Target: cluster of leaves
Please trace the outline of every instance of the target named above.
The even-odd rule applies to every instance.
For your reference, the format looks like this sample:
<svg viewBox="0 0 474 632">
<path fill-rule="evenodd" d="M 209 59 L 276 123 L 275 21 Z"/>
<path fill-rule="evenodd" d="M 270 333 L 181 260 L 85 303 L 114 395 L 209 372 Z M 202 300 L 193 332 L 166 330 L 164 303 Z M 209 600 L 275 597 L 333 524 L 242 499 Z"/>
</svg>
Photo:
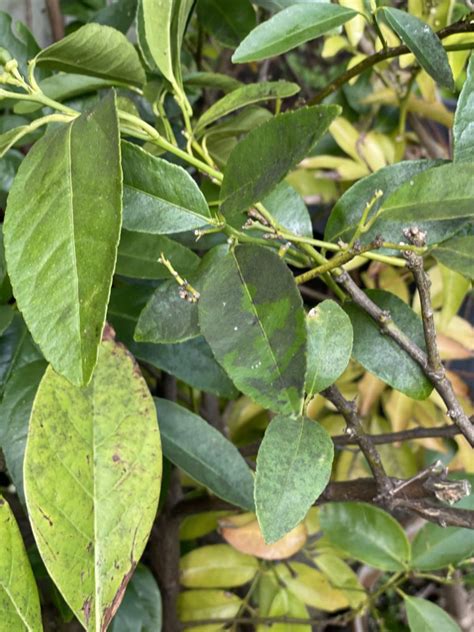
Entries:
<svg viewBox="0 0 474 632">
<path fill-rule="evenodd" d="M 371 462 L 365 435 L 404 430 L 413 422 L 426 427 L 443 426 L 446 407 L 432 373 L 388 335 L 394 326 L 423 354 L 428 343 L 426 314 L 412 294 L 407 257 L 424 257 L 432 282 L 431 300 L 445 360 L 472 356 L 472 327 L 456 314 L 474 278 L 473 161 L 474 61 L 468 63 L 473 18 L 461 6 L 444 3 L 430 17 L 361 1 L 213 0 L 194 0 L 121 0 L 109 6 L 95 0 L 75 1 L 63 7 L 75 19 L 65 37 L 40 51 L 25 26 L 13 31 L 9 15 L 0 14 L 1 82 L 0 201 L 6 208 L 0 240 L 0 444 L 11 484 L 0 501 L 0 628 L 38 632 L 43 629 L 36 580 L 48 579 L 47 593 L 65 622 L 75 617 L 86 631 L 161 629 L 160 593 L 148 566 L 140 565 L 162 496 L 160 517 L 173 488 L 161 469 L 179 468 L 182 486 L 192 489 L 181 503 L 218 500 L 218 510 L 202 510 L 180 522 L 182 592 L 177 605 L 182 623 L 208 631 L 256 615 L 258 629 L 310 629 L 314 611 L 332 612 L 340 624 L 368 610 L 381 622 L 377 599 L 384 594 L 395 612 L 403 599 L 410 630 L 460 629 L 437 604 L 411 595 L 412 582 L 431 572 L 442 584 L 474 554 L 474 530 L 425 524 L 410 544 L 402 527 L 390 514 L 370 504 L 323 497 L 331 478 L 335 484 L 372 473 L 381 492 L 377 471 L 411 485 L 420 471 L 438 457 L 460 469 L 472 469 L 472 453 L 464 436 L 447 443 L 431 436 L 424 444 L 380 448 L 381 464 Z M 287 78 L 267 80 L 268 66 L 284 59 L 293 76 L 306 43 L 317 39 L 322 59 L 335 58 L 343 73 L 301 108 L 294 99 L 301 87 Z M 354 431 L 362 452 L 335 451 L 349 415 L 333 403 L 329 390 L 335 383 L 346 399 L 360 393 L 359 413 L 367 418 L 363 436 Z M 355 270 L 367 300 L 385 316 L 378 324 L 356 299 L 351 301 L 341 282 L 348 270 Z M 452 161 L 419 122 L 419 114 L 453 130 Z M 7 499 L 27 517 L 41 561 L 33 550 L 30 562 Z M 305 199 L 333 206 L 317 239 Z M 244 78 L 261 72 L 252 83 L 215 70 L 223 48 L 233 48 L 232 62 Z M 226 432 L 220 432 L 204 419 L 209 398 L 225 413 Z M 346 559 L 377 569 L 376 590 L 363 584 Z M 298 287 L 316 280 L 311 293 L 324 298 L 309 310 Z M 462 88 L 454 118 L 439 96 L 439 85 L 447 97 Z M 464 382 L 454 377 L 454 391 L 467 411 L 470 407 Z M 237 447 L 259 444 L 257 458 L 246 461 Z M 467 484 L 459 509 L 474 510 Z M 408 243 L 407 230 L 415 225 L 423 243 Z M 137 45 L 124 34 L 135 24 Z M 178 387 L 169 396 L 169 375 Z"/>
</svg>

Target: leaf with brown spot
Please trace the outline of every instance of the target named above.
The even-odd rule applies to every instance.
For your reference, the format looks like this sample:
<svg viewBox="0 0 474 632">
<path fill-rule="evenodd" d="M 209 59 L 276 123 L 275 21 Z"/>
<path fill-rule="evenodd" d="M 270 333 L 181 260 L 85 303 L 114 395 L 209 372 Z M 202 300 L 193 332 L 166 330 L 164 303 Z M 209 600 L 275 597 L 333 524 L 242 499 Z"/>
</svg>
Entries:
<svg viewBox="0 0 474 632">
<path fill-rule="evenodd" d="M 161 478 L 161 446 L 154 404 L 145 382 L 128 351 L 108 336 L 100 345 L 99 360 L 90 384 L 83 389 L 75 386 L 49 368 L 42 379 L 33 407 L 25 459 L 25 492 L 30 520 L 38 548 L 50 575 L 82 625 L 90 632 L 101 632 L 106 630 L 119 606 L 127 584 L 144 549 L 157 509 Z"/>
</svg>

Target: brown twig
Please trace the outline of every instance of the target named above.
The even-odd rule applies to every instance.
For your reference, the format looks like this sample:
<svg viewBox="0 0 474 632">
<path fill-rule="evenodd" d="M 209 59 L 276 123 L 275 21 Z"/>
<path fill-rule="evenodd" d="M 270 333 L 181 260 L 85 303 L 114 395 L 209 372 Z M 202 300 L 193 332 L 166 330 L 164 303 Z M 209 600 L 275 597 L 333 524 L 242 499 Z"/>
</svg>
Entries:
<svg viewBox="0 0 474 632">
<path fill-rule="evenodd" d="M 421 368 L 443 400 L 447 408 L 447 414 L 460 429 L 470 445 L 474 447 L 474 426 L 464 412 L 455 395 L 452 386 L 444 372 L 435 371 L 430 367 L 426 353 L 421 349 L 400 330 L 391 319 L 391 314 L 377 306 L 353 280 L 347 271 L 344 271 L 336 277 L 337 282 L 345 289 L 354 302 L 374 319 L 383 333 L 390 336 Z"/>
<path fill-rule="evenodd" d="M 346 400 L 336 386 L 332 385 L 320 393 L 333 404 L 346 421 L 348 434 L 360 448 L 364 455 L 368 463 L 376 482 L 380 494 L 384 494 L 392 487 L 390 479 L 386 473 L 379 454 L 371 440 L 371 436 L 366 434 L 363 428 L 362 422 L 357 412 L 357 408 L 355 402 Z"/>
<path fill-rule="evenodd" d="M 374 445 L 388 444 L 411 440 L 417 440 L 429 438 L 449 438 L 461 433 L 461 430 L 454 424 L 435 428 L 415 428 L 408 430 L 382 434 L 371 435 L 371 440 Z M 348 435 L 338 435 L 333 437 L 333 441 L 336 446 L 342 446 L 356 444 L 354 438 Z"/>
<path fill-rule="evenodd" d="M 60 4 L 60 0 L 47 0 L 46 4 L 52 31 L 53 40 L 57 41 L 63 38 L 65 34 L 64 19 L 61 10 Z"/>
<path fill-rule="evenodd" d="M 366 58 L 362 61 L 344 72 L 308 101 L 308 105 L 315 105 L 320 103 L 327 97 L 336 91 L 353 78 L 358 76 L 379 63 L 388 59 L 394 58 L 410 52 L 407 46 L 403 45 L 399 46 L 383 49 Z M 441 40 L 453 34 L 460 33 L 465 33 L 474 31 L 474 25 L 471 14 L 467 16 L 462 20 L 444 28 L 437 32 L 437 36 Z"/>
</svg>

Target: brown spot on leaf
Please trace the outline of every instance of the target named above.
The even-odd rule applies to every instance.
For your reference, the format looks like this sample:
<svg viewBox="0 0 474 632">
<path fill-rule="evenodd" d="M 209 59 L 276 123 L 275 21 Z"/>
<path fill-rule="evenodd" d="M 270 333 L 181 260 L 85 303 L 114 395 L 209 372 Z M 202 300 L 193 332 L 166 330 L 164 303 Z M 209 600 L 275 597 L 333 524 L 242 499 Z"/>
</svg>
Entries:
<svg viewBox="0 0 474 632">
<path fill-rule="evenodd" d="M 49 516 L 43 511 L 41 507 L 38 506 L 38 508 L 43 517 L 45 518 L 51 527 L 53 526 L 53 522 Z"/>
<path fill-rule="evenodd" d="M 124 596 L 126 588 L 135 570 L 137 563 L 133 561 L 130 569 L 124 576 L 119 587 L 115 596 L 111 604 L 105 609 L 104 614 L 102 621 L 101 628 L 101 632 L 106 632 L 109 625 L 114 616 L 117 611 Z"/>
<path fill-rule="evenodd" d="M 106 321 L 102 336 L 102 340 L 105 341 L 114 341 L 116 335 L 115 331 L 111 325 L 107 322 Z"/>
<path fill-rule="evenodd" d="M 5 501 L 2 499 L 0 499 L 0 506 L 1 506 L 5 505 Z"/>
<path fill-rule="evenodd" d="M 120 462 L 121 460 L 120 456 L 117 454 L 113 454 L 112 459 L 115 462 Z"/>
<path fill-rule="evenodd" d="M 87 625 L 89 621 L 91 612 L 92 597 L 88 597 L 85 601 L 81 609 L 83 610 L 86 624 Z"/>
</svg>

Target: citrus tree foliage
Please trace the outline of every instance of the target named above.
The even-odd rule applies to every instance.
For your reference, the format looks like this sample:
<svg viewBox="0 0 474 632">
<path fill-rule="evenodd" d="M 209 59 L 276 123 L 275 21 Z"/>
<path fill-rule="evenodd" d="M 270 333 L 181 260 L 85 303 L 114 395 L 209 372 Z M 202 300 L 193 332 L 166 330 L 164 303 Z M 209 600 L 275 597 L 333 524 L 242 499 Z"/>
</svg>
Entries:
<svg viewBox="0 0 474 632">
<path fill-rule="evenodd" d="M 380 629 L 461 630 L 437 597 L 444 583 L 473 581 L 466 568 L 474 553 L 474 497 L 471 492 L 474 434 L 468 383 L 442 362 L 472 358 L 474 331 L 460 310 L 474 276 L 474 60 L 474 19 L 467 2 L 391 3 L 357 0 L 335 2 L 279 0 L 79 0 L 62 6 L 68 19 L 64 36 L 41 50 L 26 27 L 0 12 L 0 205 L 2 209 L 0 251 L 0 630 L 37 632 L 78 626 L 90 632 L 113 632 L 238 629 L 310 630 L 317 623 L 345 625 L 368 614 Z"/>
</svg>

